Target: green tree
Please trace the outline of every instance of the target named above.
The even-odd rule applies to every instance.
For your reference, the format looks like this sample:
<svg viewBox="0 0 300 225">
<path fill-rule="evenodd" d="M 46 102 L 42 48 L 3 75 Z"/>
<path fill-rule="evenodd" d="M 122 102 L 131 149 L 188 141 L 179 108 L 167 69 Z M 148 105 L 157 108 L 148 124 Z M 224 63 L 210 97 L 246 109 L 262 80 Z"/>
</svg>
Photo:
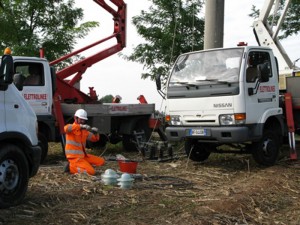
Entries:
<svg viewBox="0 0 300 225">
<path fill-rule="evenodd" d="M 39 48 L 43 47 L 46 51 L 47 60 L 51 61 L 71 51 L 76 43 L 76 39 L 84 37 L 91 28 L 98 26 L 98 22 L 87 22 L 77 26 L 77 24 L 83 17 L 83 9 L 74 7 L 74 0 L 13 0 L 0 0 L 0 48 L 11 47 L 14 55 L 35 56 L 39 56 Z"/>
<path fill-rule="evenodd" d="M 113 97 L 114 99 L 113 95 L 110 94 L 108 95 L 103 96 L 100 100 L 100 102 L 105 103 L 112 103 Z"/>
<path fill-rule="evenodd" d="M 289 7 L 286 15 L 285 20 L 282 25 L 280 34 L 278 37 L 279 39 L 283 39 L 293 35 L 297 35 L 299 33 L 300 29 L 300 25 L 299 21 L 300 17 L 299 13 L 300 9 L 300 0 L 292 0 Z M 256 8 L 253 4 L 252 8 L 252 12 L 249 16 L 254 18 L 258 18 L 260 11 L 260 10 Z M 279 8 L 279 13 L 278 15 L 274 17 L 275 21 L 279 18 L 281 14 L 280 14 L 283 7 L 283 4 L 281 4 Z M 270 23 L 271 24 L 273 20 L 273 16 L 272 15 L 269 19 Z M 281 3 L 285 3 L 285 0 L 281 0 Z"/>
<path fill-rule="evenodd" d="M 142 10 L 140 15 L 133 17 L 132 22 L 136 27 L 138 33 L 147 42 L 137 45 L 134 49 L 133 54 L 124 57 L 128 60 L 141 63 L 148 72 L 142 74 L 143 79 L 149 78 L 154 81 L 156 75 L 160 74 L 165 80 L 170 69 L 170 65 L 172 65 L 179 54 L 190 51 L 203 49 L 204 33 L 204 19 L 199 17 L 200 11 L 203 5 L 202 1 L 196 0 L 176 0 L 172 1 L 168 0 L 148 0 L 153 3 L 148 12 Z"/>
</svg>

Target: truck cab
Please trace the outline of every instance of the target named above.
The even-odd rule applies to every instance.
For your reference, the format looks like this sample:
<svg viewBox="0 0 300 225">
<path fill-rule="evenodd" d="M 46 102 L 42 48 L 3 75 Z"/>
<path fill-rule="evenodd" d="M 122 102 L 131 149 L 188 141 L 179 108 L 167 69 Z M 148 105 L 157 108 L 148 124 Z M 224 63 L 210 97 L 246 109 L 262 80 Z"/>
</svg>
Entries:
<svg viewBox="0 0 300 225">
<path fill-rule="evenodd" d="M 29 178 L 34 176 L 37 172 L 40 164 L 41 149 L 38 144 L 37 129 L 37 118 L 33 110 L 20 93 L 16 86 L 22 88 L 21 79 L 19 74 L 14 77 L 13 62 L 12 56 L 7 54 L 2 57 L 0 68 L 0 107 L 1 111 L 0 116 L 0 197 L 0 208 L 5 208 L 19 204 L 23 199 L 27 190 Z"/>
<path fill-rule="evenodd" d="M 43 162 L 47 155 L 48 151 L 48 141 L 54 141 L 56 137 L 55 136 L 55 119 L 53 115 L 52 109 L 53 101 L 53 92 L 55 88 L 53 85 L 55 85 L 55 74 L 54 69 L 51 68 L 47 60 L 43 58 L 33 57 L 22 57 L 14 56 L 14 69 L 17 74 L 21 74 L 24 78 L 24 81 L 22 90 L 22 94 L 25 99 L 33 109 L 37 116 L 39 124 L 39 130 L 38 137 L 40 145 L 42 149 L 41 162 Z"/>
<path fill-rule="evenodd" d="M 271 165 L 276 161 L 283 132 L 282 116 L 283 112 L 280 106 L 277 63 L 271 49 L 265 47 L 248 46 L 214 49 L 181 54 L 176 61 L 167 82 L 166 97 L 166 120 L 169 124 L 165 131 L 169 141 L 185 141 L 185 149 L 188 156 L 195 161 L 202 161 L 208 158 L 211 152 L 232 150 L 233 145 L 240 150 L 252 153 L 255 160 L 260 164 Z"/>
</svg>

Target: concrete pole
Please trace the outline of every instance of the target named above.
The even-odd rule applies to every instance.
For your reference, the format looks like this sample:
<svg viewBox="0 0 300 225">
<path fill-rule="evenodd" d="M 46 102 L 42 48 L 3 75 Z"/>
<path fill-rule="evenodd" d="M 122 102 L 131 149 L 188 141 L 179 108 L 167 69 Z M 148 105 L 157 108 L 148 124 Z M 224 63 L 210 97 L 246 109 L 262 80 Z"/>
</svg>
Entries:
<svg viewBox="0 0 300 225">
<path fill-rule="evenodd" d="M 204 49 L 216 48 L 220 48 L 223 47 L 223 43 L 224 23 L 224 10 L 225 0 L 206 0 L 205 3 L 205 20 L 204 41 Z"/>
</svg>

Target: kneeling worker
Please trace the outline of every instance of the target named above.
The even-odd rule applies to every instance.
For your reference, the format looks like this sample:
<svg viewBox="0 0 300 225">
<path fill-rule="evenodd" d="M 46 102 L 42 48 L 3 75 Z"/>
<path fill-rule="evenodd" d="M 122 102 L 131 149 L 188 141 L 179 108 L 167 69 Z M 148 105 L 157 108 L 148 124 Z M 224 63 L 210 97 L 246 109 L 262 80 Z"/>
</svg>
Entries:
<svg viewBox="0 0 300 225">
<path fill-rule="evenodd" d="M 66 134 L 66 138 L 65 153 L 67 158 L 69 162 L 69 170 L 71 174 L 82 173 L 87 173 L 91 175 L 95 175 L 95 170 L 93 166 L 100 166 L 104 165 L 105 161 L 102 157 L 95 156 L 90 154 L 87 154 L 85 150 L 86 140 L 94 142 L 99 141 L 100 137 L 98 133 L 98 129 L 94 127 L 92 128 L 85 123 L 88 119 L 86 110 L 80 109 L 75 112 L 74 119 L 74 123 L 65 125 L 64 130 Z"/>
</svg>

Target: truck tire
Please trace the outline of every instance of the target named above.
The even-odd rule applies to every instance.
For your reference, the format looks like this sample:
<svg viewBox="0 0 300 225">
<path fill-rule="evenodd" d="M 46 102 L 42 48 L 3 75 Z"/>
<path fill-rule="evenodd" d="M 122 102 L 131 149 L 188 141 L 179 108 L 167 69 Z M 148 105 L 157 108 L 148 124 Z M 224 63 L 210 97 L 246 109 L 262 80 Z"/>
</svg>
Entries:
<svg viewBox="0 0 300 225">
<path fill-rule="evenodd" d="M 273 166 L 277 160 L 279 155 L 279 144 L 278 142 L 279 138 L 276 134 L 276 131 L 270 130 L 265 130 L 263 134 L 263 136 L 260 141 L 252 143 L 251 149 L 252 151 L 252 155 L 255 161 L 259 164 L 265 166 Z"/>
<path fill-rule="evenodd" d="M 10 144 L 8 144 L 3 146 L 0 150 L 0 208 L 6 208 L 17 205 L 22 202 L 25 196 L 28 186 L 29 176 L 29 168 L 27 159 L 21 149 L 17 146 Z"/>
<path fill-rule="evenodd" d="M 143 121 L 137 122 L 134 129 L 130 135 L 123 135 L 122 143 L 123 145 L 124 150 L 128 152 L 139 151 L 135 136 L 134 132 L 141 134 L 140 142 L 144 142 L 145 143 L 149 141 L 151 134 L 151 130 L 148 125 L 148 121 Z"/>
<path fill-rule="evenodd" d="M 39 146 L 40 146 L 42 150 L 40 163 L 42 164 L 45 160 L 47 156 L 48 152 L 48 141 L 46 137 L 42 133 L 38 133 Z"/>
<path fill-rule="evenodd" d="M 103 134 L 100 134 L 100 140 L 96 142 L 87 141 L 86 143 L 86 147 L 89 148 L 96 149 L 94 148 L 99 148 L 101 149 L 106 147 L 108 140 L 107 135 Z"/>
<path fill-rule="evenodd" d="M 188 158 L 194 161 L 200 162 L 205 160 L 208 159 L 209 156 L 211 152 L 209 151 L 208 146 L 207 144 L 199 143 L 198 144 L 197 140 L 191 139 L 187 139 L 185 142 L 185 151 L 187 155 Z"/>
</svg>

